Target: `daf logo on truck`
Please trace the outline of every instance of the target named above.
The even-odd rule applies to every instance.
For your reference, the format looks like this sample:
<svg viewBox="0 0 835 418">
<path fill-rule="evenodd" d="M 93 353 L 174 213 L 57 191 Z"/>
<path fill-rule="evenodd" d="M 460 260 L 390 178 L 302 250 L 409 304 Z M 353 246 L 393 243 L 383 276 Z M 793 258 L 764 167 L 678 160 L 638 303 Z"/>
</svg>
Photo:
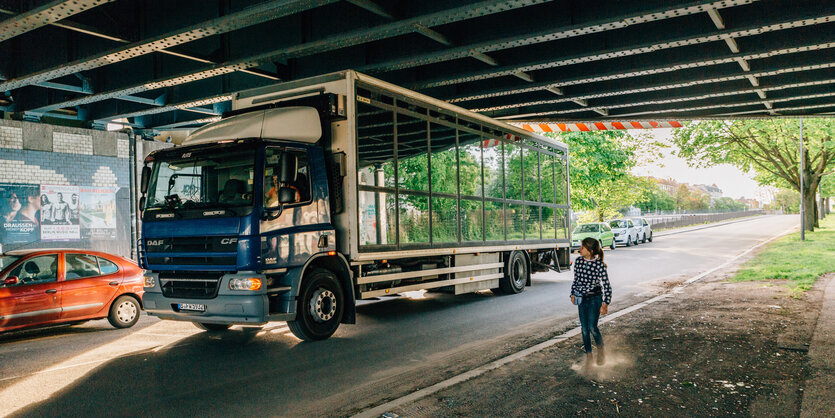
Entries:
<svg viewBox="0 0 835 418">
<path fill-rule="evenodd" d="M 356 323 L 355 301 L 414 290 L 448 288 L 456 294 L 490 290 L 496 293 L 520 293 L 531 283 L 531 271 L 569 265 L 568 149 L 565 144 L 352 71 L 342 72 L 234 93 L 232 108 L 223 118 L 191 133 L 181 147 L 154 151 L 144 169 L 151 187 L 143 186 L 142 236 L 175 238 L 168 240 L 149 239 L 140 253 L 141 266 L 161 279 L 147 284 L 142 300 L 147 313 L 165 320 L 192 321 L 203 330 L 222 331 L 233 325 L 258 326 L 273 321 L 287 321 L 291 332 L 304 341 L 330 338 L 341 323 Z M 523 216 L 506 216 L 513 209 Z"/>
</svg>

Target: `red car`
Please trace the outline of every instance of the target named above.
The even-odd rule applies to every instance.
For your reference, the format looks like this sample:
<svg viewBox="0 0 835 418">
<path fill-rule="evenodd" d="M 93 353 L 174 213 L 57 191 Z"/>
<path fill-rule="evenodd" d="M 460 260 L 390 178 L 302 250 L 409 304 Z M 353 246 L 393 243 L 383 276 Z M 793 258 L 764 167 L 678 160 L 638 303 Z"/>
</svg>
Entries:
<svg viewBox="0 0 835 418">
<path fill-rule="evenodd" d="M 133 326 L 139 320 L 144 281 L 143 272 L 132 260 L 101 252 L 71 249 L 16 250 L 0 256 L 0 332 L 23 328 L 64 323 L 82 322 L 106 317 L 115 328 L 126 328 Z"/>
</svg>

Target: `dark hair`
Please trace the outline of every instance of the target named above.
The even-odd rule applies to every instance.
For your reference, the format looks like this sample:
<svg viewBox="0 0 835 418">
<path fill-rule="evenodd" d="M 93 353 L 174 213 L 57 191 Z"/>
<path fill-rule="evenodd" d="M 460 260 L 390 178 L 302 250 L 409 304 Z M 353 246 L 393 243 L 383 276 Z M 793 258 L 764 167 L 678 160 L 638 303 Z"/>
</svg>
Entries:
<svg viewBox="0 0 835 418">
<path fill-rule="evenodd" d="M 600 260 L 603 265 L 606 266 L 604 259 L 604 253 L 599 241 L 596 239 L 591 237 L 587 237 L 582 241 L 581 245 L 589 251 L 593 257 L 595 256 L 599 257 Z"/>
</svg>

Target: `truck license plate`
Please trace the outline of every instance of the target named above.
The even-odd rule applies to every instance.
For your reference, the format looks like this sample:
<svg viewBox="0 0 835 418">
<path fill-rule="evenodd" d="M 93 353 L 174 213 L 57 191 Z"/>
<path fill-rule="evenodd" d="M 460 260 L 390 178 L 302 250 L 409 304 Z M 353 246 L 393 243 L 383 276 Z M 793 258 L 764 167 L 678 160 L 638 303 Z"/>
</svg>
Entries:
<svg viewBox="0 0 835 418">
<path fill-rule="evenodd" d="M 192 311 L 205 312 L 206 308 L 207 307 L 203 304 L 199 304 L 183 303 L 178 305 L 180 311 Z"/>
</svg>

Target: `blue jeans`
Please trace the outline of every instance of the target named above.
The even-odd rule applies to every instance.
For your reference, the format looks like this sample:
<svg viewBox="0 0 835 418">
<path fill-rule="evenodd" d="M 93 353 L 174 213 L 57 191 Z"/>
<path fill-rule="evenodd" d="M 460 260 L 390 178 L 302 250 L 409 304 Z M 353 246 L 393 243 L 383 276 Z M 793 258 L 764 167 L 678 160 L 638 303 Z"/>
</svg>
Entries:
<svg viewBox="0 0 835 418">
<path fill-rule="evenodd" d="M 602 303 L 602 295 L 588 296 L 583 297 L 582 301 L 578 308 L 581 326 L 581 331 L 585 353 L 592 353 L 590 333 L 595 340 L 595 344 L 599 347 L 603 346 L 602 336 L 598 328 L 598 322 L 600 314 L 600 310 Z"/>
</svg>

